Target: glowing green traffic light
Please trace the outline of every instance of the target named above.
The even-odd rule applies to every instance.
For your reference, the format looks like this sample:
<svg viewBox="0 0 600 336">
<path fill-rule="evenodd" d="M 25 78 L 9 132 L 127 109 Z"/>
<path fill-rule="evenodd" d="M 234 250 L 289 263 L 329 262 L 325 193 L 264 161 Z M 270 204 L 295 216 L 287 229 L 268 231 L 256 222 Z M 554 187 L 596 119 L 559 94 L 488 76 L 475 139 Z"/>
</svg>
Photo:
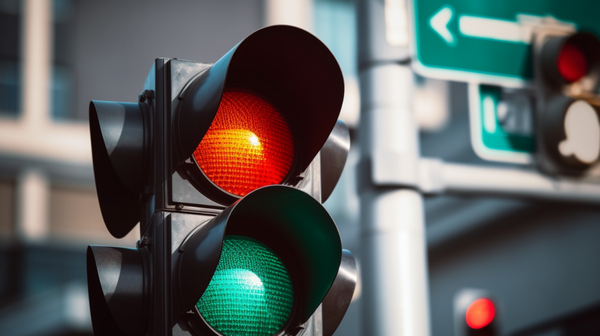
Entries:
<svg viewBox="0 0 600 336">
<path fill-rule="evenodd" d="M 286 323 L 292 311 L 294 294 L 291 279 L 287 269 L 279 257 L 265 245 L 251 238 L 231 235 L 225 237 L 219 263 L 211 281 L 197 304 L 198 310 L 208 324 L 224 336 L 243 335 L 272 335 L 279 331 Z"/>
</svg>

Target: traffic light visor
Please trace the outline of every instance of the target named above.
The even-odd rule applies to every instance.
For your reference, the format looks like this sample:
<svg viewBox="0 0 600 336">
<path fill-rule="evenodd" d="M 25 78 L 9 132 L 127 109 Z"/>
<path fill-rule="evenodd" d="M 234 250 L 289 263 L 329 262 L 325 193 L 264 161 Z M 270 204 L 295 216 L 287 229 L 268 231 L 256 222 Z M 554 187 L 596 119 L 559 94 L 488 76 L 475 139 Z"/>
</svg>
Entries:
<svg viewBox="0 0 600 336">
<path fill-rule="evenodd" d="M 122 239 L 139 221 L 139 211 L 137 207 L 148 170 L 149 130 L 149 118 L 142 104 L 104 101 L 91 101 L 89 107 L 90 130 L 95 183 L 102 215 L 107 228 L 114 237 Z"/>
<path fill-rule="evenodd" d="M 193 156 L 202 171 L 198 179 L 198 189 L 214 201 L 228 205 L 259 187 L 272 184 L 295 183 L 324 145 L 335 126 L 340 112 L 344 94 L 344 85 L 342 73 L 336 59 L 326 46 L 314 36 L 299 28 L 288 26 L 271 26 L 259 30 L 251 34 L 217 61 L 191 78 L 178 95 L 178 104 L 174 111 L 174 163 L 177 167 Z"/>
<path fill-rule="evenodd" d="M 144 305 L 144 296 L 147 284 L 146 280 L 148 275 L 140 252 L 136 249 L 102 246 L 89 246 L 87 250 L 87 274 L 89 299 L 93 330 L 96 336 L 111 335 L 141 335 L 148 316 L 148 311 Z"/>
</svg>

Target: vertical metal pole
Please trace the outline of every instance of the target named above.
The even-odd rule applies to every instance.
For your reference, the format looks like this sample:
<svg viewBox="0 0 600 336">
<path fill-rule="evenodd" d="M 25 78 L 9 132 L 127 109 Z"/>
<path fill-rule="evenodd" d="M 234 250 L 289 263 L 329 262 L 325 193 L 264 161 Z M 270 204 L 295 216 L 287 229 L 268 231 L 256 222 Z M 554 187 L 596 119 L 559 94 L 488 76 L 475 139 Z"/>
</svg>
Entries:
<svg viewBox="0 0 600 336">
<path fill-rule="evenodd" d="M 359 128 L 361 155 L 359 178 L 362 230 L 362 257 L 361 268 L 363 284 L 363 335 L 376 336 L 414 335 L 429 336 L 428 291 L 425 236 L 422 196 L 418 190 L 418 161 L 419 157 L 418 132 L 412 111 L 412 97 L 413 75 L 408 65 L 409 60 L 406 46 L 390 46 L 385 34 L 384 0 L 360 0 L 358 5 L 359 57 L 359 70 L 361 90 L 361 118 Z"/>
</svg>

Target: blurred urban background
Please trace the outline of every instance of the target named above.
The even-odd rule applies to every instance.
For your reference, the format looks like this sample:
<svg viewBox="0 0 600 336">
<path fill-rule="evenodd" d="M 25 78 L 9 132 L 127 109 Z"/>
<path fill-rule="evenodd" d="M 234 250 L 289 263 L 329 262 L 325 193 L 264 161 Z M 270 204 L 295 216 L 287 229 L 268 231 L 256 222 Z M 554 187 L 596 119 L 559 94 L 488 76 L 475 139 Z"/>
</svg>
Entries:
<svg viewBox="0 0 600 336">
<path fill-rule="evenodd" d="M 342 117 L 351 128 L 352 144 L 357 144 L 360 105 L 357 68 L 356 7 L 353 0 L 171 0 L 114 0 L 92 1 L 60 0 L 0 0 L 0 335 L 92 335 L 86 288 L 85 249 L 90 243 L 133 247 L 140 235 L 137 229 L 121 240 L 113 239 L 104 227 L 94 187 L 88 124 L 89 100 L 135 101 L 155 57 L 167 57 L 213 62 L 250 33 L 266 25 L 285 23 L 303 27 L 318 36 L 334 53 L 345 75 L 346 91 Z M 457 292 L 466 288 L 486 289 L 496 297 L 502 335 L 538 330 L 539 335 L 560 335 L 574 320 L 598 326 L 600 319 L 600 208 L 574 204 L 479 196 L 456 195 L 425 198 L 430 306 L 432 336 L 454 335 L 453 299 Z M 415 75 L 414 113 L 419 124 L 421 155 L 453 162 L 486 165 L 509 165 L 481 161 L 473 152 L 469 138 L 467 84 L 427 79 Z M 360 264 L 359 200 L 356 191 L 357 146 L 353 147 L 341 182 L 325 205 L 339 225 L 344 247 L 353 250 Z M 336 335 L 369 335 L 361 327 L 361 297 L 360 282 L 353 302 Z"/>
</svg>

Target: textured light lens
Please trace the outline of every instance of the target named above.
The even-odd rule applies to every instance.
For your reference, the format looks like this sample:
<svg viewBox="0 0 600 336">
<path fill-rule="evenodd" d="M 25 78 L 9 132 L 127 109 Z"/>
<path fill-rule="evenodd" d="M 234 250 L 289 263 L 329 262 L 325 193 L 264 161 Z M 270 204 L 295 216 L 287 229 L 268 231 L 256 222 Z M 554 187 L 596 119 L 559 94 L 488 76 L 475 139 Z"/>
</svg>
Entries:
<svg viewBox="0 0 600 336">
<path fill-rule="evenodd" d="M 228 91 L 223 94 L 221 102 L 215 117 L 209 129 L 195 151 L 194 156 L 203 173 L 215 184 L 222 189 L 234 195 L 243 196 L 256 189 L 267 185 L 281 183 L 288 173 L 292 165 L 294 157 L 294 144 L 290 127 L 282 116 L 273 105 L 261 98 L 248 92 Z"/>
<path fill-rule="evenodd" d="M 285 266 L 276 254 L 263 244 L 251 238 L 240 236 L 226 236 L 223 243 L 223 247 L 219 263 L 211 281 L 197 304 L 198 310 L 208 324 L 224 336 L 243 335 L 273 335 L 281 329 L 289 318 L 293 304 L 293 289 L 290 276 Z"/>
</svg>

